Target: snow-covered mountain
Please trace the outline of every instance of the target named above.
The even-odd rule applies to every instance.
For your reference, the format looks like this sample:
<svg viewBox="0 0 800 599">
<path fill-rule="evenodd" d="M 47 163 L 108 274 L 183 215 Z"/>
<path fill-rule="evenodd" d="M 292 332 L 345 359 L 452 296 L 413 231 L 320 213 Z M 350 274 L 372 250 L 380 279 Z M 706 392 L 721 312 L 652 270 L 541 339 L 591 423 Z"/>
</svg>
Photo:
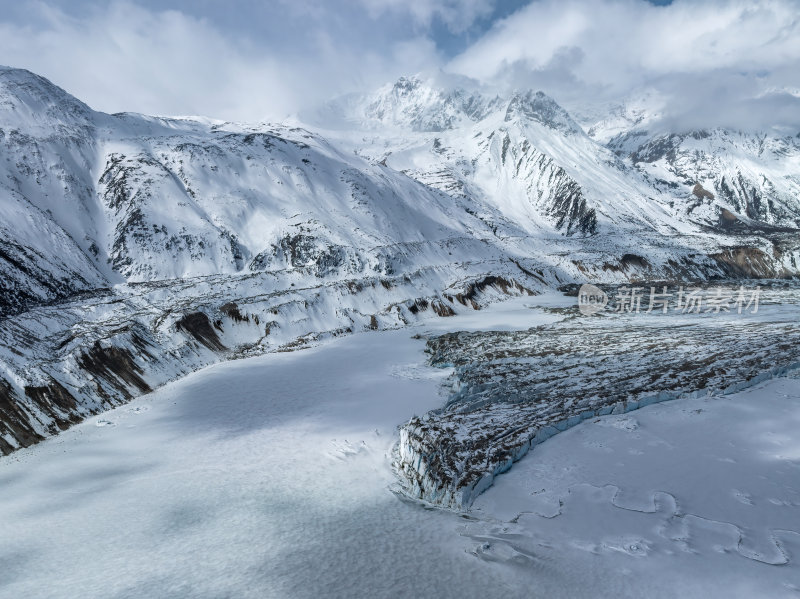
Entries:
<svg viewBox="0 0 800 599">
<path fill-rule="evenodd" d="M 399 326 L 428 314 L 443 316 L 477 308 L 502 294 L 518 294 L 587 280 L 613 282 L 746 276 L 786 276 L 798 273 L 797 140 L 727 132 L 648 137 L 641 132 L 648 118 L 626 120 L 606 139 L 587 134 L 551 97 L 530 90 L 502 97 L 406 77 L 374 93 L 333 100 L 309 126 L 298 123 L 245 125 L 199 118 L 165 118 L 96 112 L 43 78 L 21 69 L 0 68 L 0 451 L 9 452 L 201 366 L 233 356 L 297 347 L 313 339 L 360 329 Z"/>
<path fill-rule="evenodd" d="M 647 176 L 660 188 L 677 194 L 692 188 L 694 199 L 686 208 L 689 217 L 701 220 L 720 217 L 723 226 L 743 228 L 745 224 L 795 228 L 799 227 L 798 199 L 800 195 L 800 132 L 776 128 L 767 131 L 723 128 L 695 128 L 678 125 L 665 114 L 666 99 L 652 92 L 640 95 L 614 109 L 609 116 L 589 128 L 590 136 L 608 147 Z"/>
<path fill-rule="evenodd" d="M 0 181 L 8 223 L 5 273 L 18 282 L 0 303 L 12 308 L 21 303 L 20 292 L 40 301 L 107 284 L 311 266 L 320 274 L 392 271 L 400 255 L 385 248 L 399 244 L 415 244 L 430 247 L 452 238 L 491 235 L 486 226 L 470 214 L 452 210 L 448 197 L 401 174 L 339 150 L 321 138 L 303 129 L 268 125 L 252 127 L 195 119 L 159 119 L 126 114 L 112 116 L 96 113 L 44 79 L 20 70 L 0 70 L 2 104 L 0 140 L 5 157 Z M 25 254 L 44 257 L 43 273 L 27 273 Z M 60 276 L 61 287 L 54 283 L 40 290 L 54 276 Z"/>
<path fill-rule="evenodd" d="M 552 234 L 586 236 L 634 231 L 638 234 L 691 235 L 733 231 L 751 233 L 767 226 L 797 228 L 800 209 L 797 201 L 798 137 L 775 137 L 763 132 L 699 131 L 663 133 L 665 99 L 651 91 L 618 107 L 586 132 L 556 102 L 541 92 L 516 93 L 505 99 L 459 89 L 442 92 L 419 78 L 403 79 L 371 95 L 345 98 L 328 106 L 327 120 L 340 123 L 339 129 L 325 132 L 356 151 L 453 195 L 478 199 L 480 206 L 498 209 L 491 219 L 496 228 L 509 219 L 532 235 Z"/>
<path fill-rule="evenodd" d="M 674 187 L 700 185 L 709 192 L 697 199 L 716 200 L 717 205 L 733 213 L 739 220 L 795 228 L 800 224 L 797 203 L 800 193 L 800 139 L 796 136 L 779 137 L 721 129 L 714 129 L 654 135 L 650 137 L 638 130 L 622 134 L 611 140 L 609 146 L 621 155 L 626 156 L 639 168 L 659 183 Z"/>
</svg>

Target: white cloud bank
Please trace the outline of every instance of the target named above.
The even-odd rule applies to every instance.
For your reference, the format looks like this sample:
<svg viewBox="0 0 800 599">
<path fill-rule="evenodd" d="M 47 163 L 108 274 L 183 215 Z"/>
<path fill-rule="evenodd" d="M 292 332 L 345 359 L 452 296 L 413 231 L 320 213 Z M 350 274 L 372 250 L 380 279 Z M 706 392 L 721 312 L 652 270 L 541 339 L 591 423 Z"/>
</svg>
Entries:
<svg viewBox="0 0 800 599">
<path fill-rule="evenodd" d="M 418 25 L 429 27 L 437 16 L 443 22 L 450 31 L 457 33 L 464 32 L 478 19 L 489 16 L 492 12 L 495 4 L 495 0 L 359 0 L 373 17 L 386 13 L 399 14 L 408 13 Z"/>
<path fill-rule="evenodd" d="M 302 108 L 330 99 L 331 95 L 377 85 L 391 78 L 440 64 L 435 44 L 423 35 L 389 41 L 374 47 L 361 45 L 364 23 L 356 23 L 352 29 L 344 16 L 330 8 L 316 10 L 300 1 L 290 3 L 278 1 L 261 15 L 266 21 L 262 36 L 246 35 L 238 36 L 223 30 L 208 18 L 200 18 L 175 10 L 150 10 L 129 2 L 115 2 L 91 9 L 79 19 L 46 2 L 33 3 L 30 18 L 24 23 L 5 21 L 0 14 L 0 64 L 29 69 L 52 80 L 96 109 L 108 112 L 131 111 L 161 115 L 202 115 L 233 120 L 256 121 L 268 118 L 282 118 Z"/>
<path fill-rule="evenodd" d="M 628 84 L 631 79 L 678 72 L 695 73 L 721 68 L 756 69 L 782 67 L 800 60 L 800 6 L 795 1 L 775 0 L 758 3 L 739 1 L 722 1 L 692 2 L 681 0 L 667 6 L 657 6 L 636 0 L 543 0 L 532 4 L 508 18 L 497 23 L 488 34 L 451 63 L 451 67 L 484 79 L 496 76 L 509 65 L 522 61 L 531 69 L 544 69 L 562 54 L 578 50 L 581 56 L 572 69 L 582 80 L 595 83 Z"/>
<path fill-rule="evenodd" d="M 315 0 L 274 0 L 250 15 L 242 14 L 238 23 L 259 22 L 239 33 L 212 16 L 198 16 L 179 0 L 170 3 L 184 10 L 149 9 L 127 1 L 94 5 L 72 17 L 49 0 L 28 5 L 25 20 L 0 15 L 0 63 L 27 68 L 48 77 L 100 111 L 131 110 L 155 114 L 199 114 L 235 120 L 277 119 L 348 91 L 370 90 L 403 74 L 441 70 L 470 77 L 481 84 L 502 90 L 540 88 L 573 110 L 589 114 L 642 90 L 655 90 L 667 99 L 672 127 L 716 126 L 766 127 L 777 124 L 800 128 L 800 73 L 800 0 L 739 1 L 735 0 L 677 1 L 668 6 L 656 6 L 642 0 L 538 0 L 497 22 L 457 56 L 448 58 L 436 32 L 443 27 L 466 40 L 476 36 L 475 23 L 488 18 L 497 7 L 497 0 L 346 0 L 323 2 Z"/>
<path fill-rule="evenodd" d="M 800 87 L 800 3 L 793 0 L 692 2 L 679 0 L 665 7 L 634 0 L 541 0 L 496 24 L 484 37 L 448 64 L 448 69 L 503 87 L 541 88 L 568 105 L 617 100 L 649 88 L 666 95 L 674 126 L 767 126 L 774 123 L 800 126 L 800 103 L 795 96 L 777 90 Z"/>
</svg>

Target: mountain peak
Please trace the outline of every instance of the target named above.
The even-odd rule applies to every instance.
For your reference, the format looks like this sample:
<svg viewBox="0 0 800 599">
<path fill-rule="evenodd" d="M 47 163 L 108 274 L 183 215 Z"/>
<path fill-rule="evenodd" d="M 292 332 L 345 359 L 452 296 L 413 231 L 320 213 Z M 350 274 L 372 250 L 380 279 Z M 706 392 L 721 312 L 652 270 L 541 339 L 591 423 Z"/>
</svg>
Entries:
<svg viewBox="0 0 800 599">
<path fill-rule="evenodd" d="M 51 126 L 70 124 L 87 125 L 92 119 L 94 111 L 85 104 L 47 79 L 24 69 L 0 66 L 0 111 L 6 113 L 8 121 L 17 121 L 32 126 Z"/>
<path fill-rule="evenodd" d="M 411 93 L 421 87 L 423 83 L 417 75 L 409 77 L 401 76 L 394 84 L 392 87 L 393 91 L 398 95 Z"/>
<path fill-rule="evenodd" d="M 508 122 L 518 119 L 535 121 L 550 128 L 555 129 L 567 134 L 583 132 L 582 128 L 574 121 L 567 111 L 551 98 L 541 91 L 515 92 L 508 103 L 504 120 Z"/>
<path fill-rule="evenodd" d="M 565 134 L 582 134 L 583 130 L 561 106 L 541 91 L 516 92 L 510 96 L 491 95 L 469 87 L 469 82 L 464 86 L 443 84 L 439 81 L 415 75 L 402 77 L 370 94 L 345 96 L 326 105 L 326 115 L 350 124 L 359 123 L 370 128 L 382 127 L 387 125 L 417 132 L 438 132 L 456 129 L 481 121 L 494 114 L 509 122 L 515 120 L 526 122 L 534 121 Z"/>
<path fill-rule="evenodd" d="M 424 81 L 418 76 L 400 78 L 394 83 L 386 86 L 370 97 L 365 108 L 365 115 L 371 119 L 411 128 L 416 131 L 442 131 L 455 128 L 466 122 L 478 120 L 486 114 L 489 103 L 480 94 L 472 93 L 460 88 L 449 90 L 438 88 L 429 81 Z"/>
</svg>

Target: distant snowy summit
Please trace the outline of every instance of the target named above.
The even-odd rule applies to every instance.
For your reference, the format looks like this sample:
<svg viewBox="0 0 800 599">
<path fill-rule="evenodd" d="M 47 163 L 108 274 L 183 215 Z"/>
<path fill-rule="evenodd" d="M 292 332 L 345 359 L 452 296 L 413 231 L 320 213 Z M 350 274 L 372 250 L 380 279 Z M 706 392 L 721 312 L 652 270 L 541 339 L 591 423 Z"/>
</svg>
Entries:
<svg viewBox="0 0 800 599">
<path fill-rule="evenodd" d="M 318 124 L 324 127 L 326 114 L 332 122 L 345 123 L 348 131 L 381 132 L 381 140 L 349 134 L 354 150 L 392 164 L 429 184 L 439 180 L 445 189 L 479 188 L 485 202 L 514 194 L 526 197 L 514 207 L 518 209 L 527 202 L 539 206 L 540 220 L 556 225 L 556 229 L 569 235 L 602 232 L 604 222 L 613 226 L 638 223 L 647 228 L 658 222 L 685 233 L 685 227 L 700 226 L 705 233 L 733 224 L 740 232 L 770 227 L 793 229 L 800 226 L 800 175 L 796 167 L 800 153 L 800 132 L 716 128 L 679 128 L 669 116 L 668 98 L 649 89 L 610 109 L 609 114 L 584 129 L 557 102 L 540 91 L 516 92 L 506 97 L 458 87 L 441 86 L 417 76 L 400 80 L 371 94 L 351 95 L 331 102 L 320 112 Z M 476 176 L 483 149 L 475 140 L 501 139 L 500 162 L 511 153 L 516 157 L 513 174 L 506 176 L 501 163 Z M 558 175 L 547 177 L 546 187 L 562 186 L 557 198 L 548 198 L 538 180 L 541 169 L 521 157 L 530 155 L 532 149 L 542 153 L 534 163 L 543 167 L 552 158 L 551 172 L 558 168 Z M 587 215 L 594 208 L 599 228 L 568 218 L 567 213 Z M 564 200 L 573 181 L 587 201 L 586 205 Z M 333 126 L 328 133 L 346 143 L 348 134 Z M 669 217 L 652 212 L 658 204 L 668 206 Z M 698 184 L 710 193 L 699 196 L 691 192 Z"/>
<path fill-rule="evenodd" d="M 437 88 L 434 83 L 415 76 L 401 78 L 371 94 L 353 94 L 329 102 L 317 115 L 322 123 L 326 117 L 343 118 L 352 126 L 368 129 L 395 128 L 416 132 L 441 132 L 469 126 L 499 112 L 504 113 L 506 122 L 518 118 L 529 119 L 565 132 L 577 132 L 581 129 L 558 104 L 541 91 L 517 92 L 507 99 L 497 95 L 489 96 L 477 91 L 469 91 L 463 88 Z"/>
</svg>

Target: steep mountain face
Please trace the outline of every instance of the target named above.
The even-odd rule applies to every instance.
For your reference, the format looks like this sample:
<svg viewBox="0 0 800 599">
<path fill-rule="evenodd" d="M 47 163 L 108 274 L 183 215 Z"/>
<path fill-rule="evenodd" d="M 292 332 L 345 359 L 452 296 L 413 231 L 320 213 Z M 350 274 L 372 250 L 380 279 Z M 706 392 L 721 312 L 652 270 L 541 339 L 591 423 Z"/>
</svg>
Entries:
<svg viewBox="0 0 800 599">
<path fill-rule="evenodd" d="M 321 261 L 326 274 L 334 270 L 352 274 L 364 271 L 378 272 L 390 266 L 378 257 L 376 248 L 397 243 L 431 243 L 466 234 L 463 223 L 475 219 L 449 216 L 444 196 L 390 170 L 341 153 L 316 136 L 302 129 L 263 128 L 253 131 L 223 124 L 188 133 L 175 124 L 169 131 L 151 131 L 143 144 L 138 137 L 104 142 L 103 171 L 98 180 L 98 192 L 110 234 L 104 241 L 112 266 L 129 280 L 136 281 L 304 266 Z"/>
<path fill-rule="evenodd" d="M 542 92 L 517 93 L 505 99 L 456 90 L 443 94 L 419 79 L 402 79 L 394 86 L 359 100 L 350 97 L 328 109 L 347 124 L 347 131 L 328 129 L 325 134 L 372 160 L 387 165 L 451 195 L 478 200 L 478 211 L 494 210 L 490 218 L 496 231 L 522 235 L 582 237 L 626 231 L 666 233 L 686 232 L 697 225 L 678 215 L 672 205 L 673 197 L 656 186 L 645 175 L 630 168 L 616 154 L 589 137 L 564 109 Z"/>
<path fill-rule="evenodd" d="M 34 304 L 50 301 L 107 284 L 107 279 L 87 252 L 94 232 L 86 212 L 93 200 L 91 174 L 94 152 L 94 113 L 87 107 L 47 81 L 26 71 L 0 68 L 0 213 L 0 316 L 10 311 L 17 311 Z"/>
<path fill-rule="evenodd" d="M 199 118 L 164 118 L 96 112 L 49 82 L 26 71 L 0 67 L 0 452 L 9 453 L 204 365 L 233 357 L 301 347 L 313 340 L 360 330 L 400 326 L 428 316 L 446 317 L 500 298 L 588 280 L 610 282 L 789 276 L 798 273 L 797 144 L 792 140 L 763 139 L 761 149 L 749 137 L 726 132 L 647 139 L 633 131 L 613 134 L 607 146 L 590 137 L 555 101 L 538 91 L 503 98 L 460 89 L 440 89 L 416 78 L 404 79 L 369 96 L 351 96 L 327 105 L 325 123 L 312 127 L 283 124 L 242 125 Z"/>
<path fill-rule="evenodd" d="M 50 83 L 25 71 L 3 69 L 0 142 L 5 160 L 0 166 L 6 228 L 0 256 L 5 263 L 2 308 L 5 313 L 81 291 L 124 281 L 148 281 L 316 265 L 322 275 L 390 272 L 404 254 L 386 248 L 408 244 L 428 246 L 453 238 L 492 236 L 486 225 L 466 212 L 452 210 L 447 196 L 390 169 L 344 153 L 305 129 L 273 126 L 250 127 L 192 119 L 156 119 L 134 115 L 104 115 L 95 113 Z"/>
<path fill-rule="evenodd" d="M 800 140 L 797 136 L 757 131 L 745 131 L 720 128 L 675 131 L 668 128 L 652 101 L 649 106 L 620 107 L 613 116 L 590 128 L 590 134 L 651 179 L 659 186 L 687 200 L 685 210 L 690 217 L 709 224 L 727 227 L 767 226 L 797 228 L 800 223 Z"/>
</svg>

